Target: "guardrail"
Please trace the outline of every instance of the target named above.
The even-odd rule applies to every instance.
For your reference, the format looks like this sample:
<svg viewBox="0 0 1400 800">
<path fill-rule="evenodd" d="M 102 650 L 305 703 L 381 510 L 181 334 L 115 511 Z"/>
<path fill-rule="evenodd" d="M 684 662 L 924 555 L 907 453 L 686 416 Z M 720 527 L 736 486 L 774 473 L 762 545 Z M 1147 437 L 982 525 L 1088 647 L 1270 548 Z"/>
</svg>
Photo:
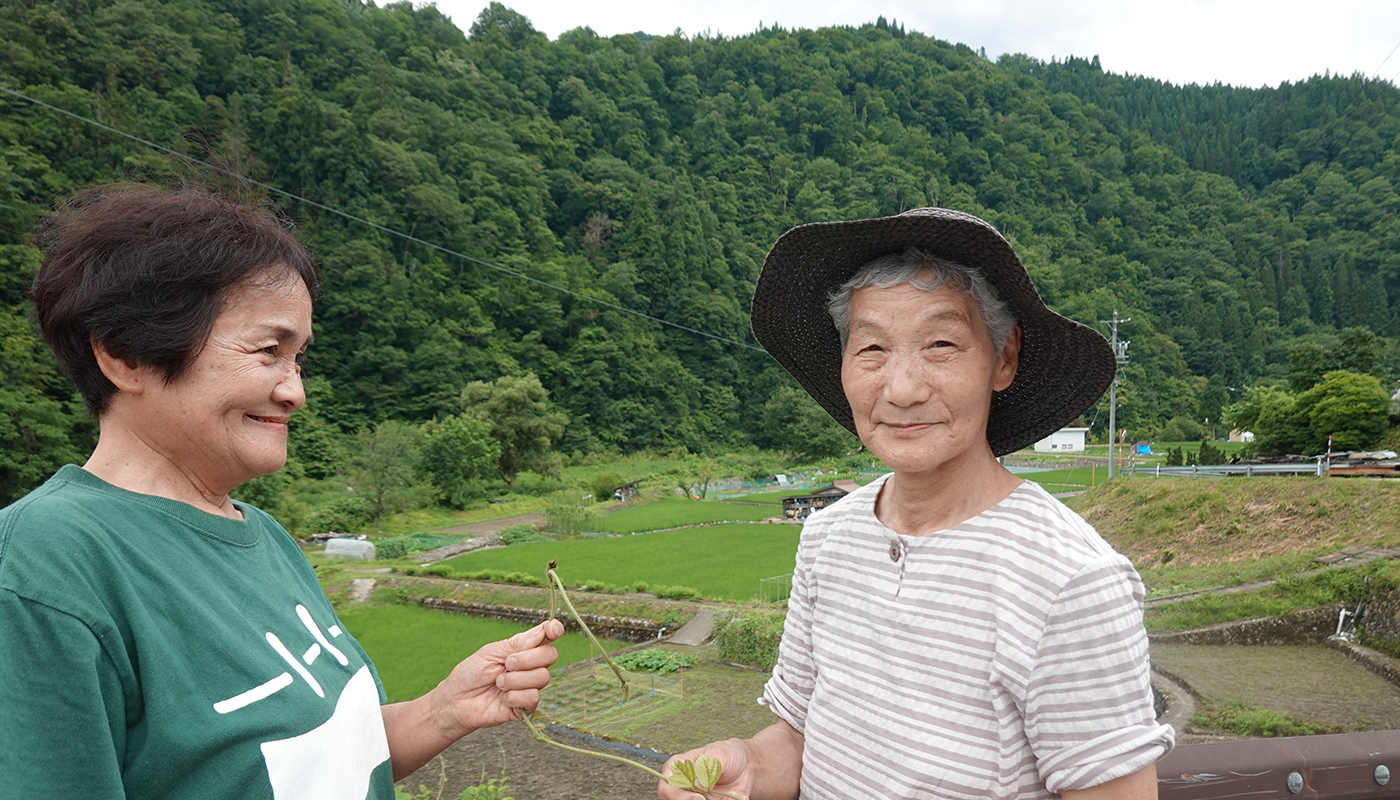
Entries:
<svg viewBox="0 0 1400 800">
<path fill-rule="evenodd" d="M 1291 800 L 1295 798 L 1318 798 L 1324 800 L 1361 800 L 1365 798 L 1400 797 L 1400 730 L 1364 733 L 1261 739 L 1178 747 L 1157 763 L 1159 800 Z"/>
<path fill-rule="evenodd" d="M 1183 466 L 1123 467 L 1120 473 L 1125 476 L 1180 477 L 1258 476 L 1269 475 L 1294 475 L 1301 474 L 1323 476 L 1328 473 L 1328 466 L 1321 461 L 1312 463 L 1268 464 L 1236 464 L 1201 466 Z"/>
</svg>

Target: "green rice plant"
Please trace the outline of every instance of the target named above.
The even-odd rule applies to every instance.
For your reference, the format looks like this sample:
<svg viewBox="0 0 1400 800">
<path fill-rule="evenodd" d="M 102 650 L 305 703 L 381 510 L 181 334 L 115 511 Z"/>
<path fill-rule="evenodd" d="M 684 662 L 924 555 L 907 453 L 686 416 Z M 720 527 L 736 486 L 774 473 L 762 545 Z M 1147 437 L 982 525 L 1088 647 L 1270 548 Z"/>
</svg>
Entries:
<svg viewBox="0 0 1400 800">
<path fill-rule="evenodd" d="M 524 623 L 454 614 L 413 605 L 356 605 L 339 611 L 341 622 L 367 652 L 379 673 L 390 702 L 409 700 L 428 692 L 463 659 L 484 644 L 508 638 L 528 628 Z M 559 652 L 559 664 L 582 662 L 595 654 L 587 638 L 578 633 L 569 633 L 553 644 Z M 625 647 L 627 643 L 605 640 L 602 646 L 611 650 Z"/>
<path fill-rule="evenodd" d="M 623 509 L 600 519 L 590 521 L 594 530 L 616 533 L 630 533 L 661 530 L 690 525 L 719 522 L 756 521 L 778 515 L 773 509 L 763 506 L 745 505 L 709 500 L 694 500 L 676 497 L 670 497 Z"/>
<path fill-rule="evenodd" d="M 571 565 L 572 573 L 612 586 L 633 587 L 642 582 L 649 587 L 688 586 L 705 598 L 746 602 L 757 596 L 761 579 L 791 572 L 801 528 L 795 525 L 749 523 L 660 532 L 643 535 L 568 540 L 543 544 L 522 544 L 464 554 L 431 566 L 428 573 L 464 579 L 486 574 L 523 574 L 537 584 L 543 581 L 543 564 L 553 557 Z M 735 559 L 734 553 L 743 553 L 743 558 Z"/>
</svg>

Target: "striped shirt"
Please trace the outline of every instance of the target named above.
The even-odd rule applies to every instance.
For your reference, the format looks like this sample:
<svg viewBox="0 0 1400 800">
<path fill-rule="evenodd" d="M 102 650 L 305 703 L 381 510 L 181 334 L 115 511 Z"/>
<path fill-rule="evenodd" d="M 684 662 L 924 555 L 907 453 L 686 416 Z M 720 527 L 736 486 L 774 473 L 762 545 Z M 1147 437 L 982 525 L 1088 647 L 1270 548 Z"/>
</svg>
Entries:
<svg viewBox="0 0 1400 800">
<path fill-rule="evenodd" d="M 1128 560 L 1117 553 L 1081 518 L 1032 482 L 1024 482 L 1001 503 L 950 529 L 919 537 L 899 535 L 878 522 L 873 506 L 887 475 L 810 517 L 802 533 L 778 662 L 760 700 L 805 736 L 801 782 L 803 800 L 1053 798 L 1062 790 L 1087 788 L 1146 768 L 1172 748 L 1175 733 L 1154 719 L 1146 636 L 1141 622 L 1142 584 Z"/>
</svg>

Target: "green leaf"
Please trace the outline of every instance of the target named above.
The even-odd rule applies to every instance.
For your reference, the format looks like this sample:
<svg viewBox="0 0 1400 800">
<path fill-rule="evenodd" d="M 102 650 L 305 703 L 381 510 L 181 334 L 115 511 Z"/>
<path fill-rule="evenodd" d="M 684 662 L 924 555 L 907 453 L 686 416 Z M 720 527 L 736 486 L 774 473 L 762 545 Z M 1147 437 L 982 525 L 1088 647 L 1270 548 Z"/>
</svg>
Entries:
<svg viewBox="0 0 1400 800">
<path fill-rule="evenodd" d="M 718 783 L 722 772 L 722 764 L 716 759 L 703 754 L 698 757 L 695 769 L 696 781 L 703 789 L 707 791 Z"/>
<path fill-rule="evenodd" d="M 696 765 L 689 760 L 681 760 L 674 763 L 672 774 L 665 779 L 669 784 L 678 788 L 689 791 L 702 791 L 696 785 Z"/>
</svg>

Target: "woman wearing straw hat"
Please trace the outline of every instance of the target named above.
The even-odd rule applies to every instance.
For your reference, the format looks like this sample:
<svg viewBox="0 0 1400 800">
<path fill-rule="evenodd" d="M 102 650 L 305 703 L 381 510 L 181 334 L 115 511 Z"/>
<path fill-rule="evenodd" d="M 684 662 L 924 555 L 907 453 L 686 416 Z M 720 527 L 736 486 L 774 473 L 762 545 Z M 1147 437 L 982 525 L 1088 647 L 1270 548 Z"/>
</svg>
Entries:
<svg viewBox="0 0 1400 800">
<path fill-rule="evenodd" d="M 1173 746 L 1173 731 L 1155 722 L 1138 576 L 1083 520 L 1033 483 L 1016 479 L 996 459 L 1051 434 L 1093 405 L 1112 380 L 1116 366 L 1111 349 L 1099 333 L 1047 310 L 1010 244 L 982 219 L 930 207 L 894 217 L 798 226 L 778 240 L 766 261 L 754 295 L 752 318 L 755 336 L 818 402 L 894 471 L 809 518 L 802 535 L 779 660 L 761 699 L 780 719 L 751 739 L 718 742 L 679 757 L 705 752 L 725 765 L 718 789 L 747 798 L 1054 798 L 1133 800 L 1157 797 L 1154 762 Z M 678 800 L 685 795 L 662 783 L 659 797 Z"/>
</svg>

